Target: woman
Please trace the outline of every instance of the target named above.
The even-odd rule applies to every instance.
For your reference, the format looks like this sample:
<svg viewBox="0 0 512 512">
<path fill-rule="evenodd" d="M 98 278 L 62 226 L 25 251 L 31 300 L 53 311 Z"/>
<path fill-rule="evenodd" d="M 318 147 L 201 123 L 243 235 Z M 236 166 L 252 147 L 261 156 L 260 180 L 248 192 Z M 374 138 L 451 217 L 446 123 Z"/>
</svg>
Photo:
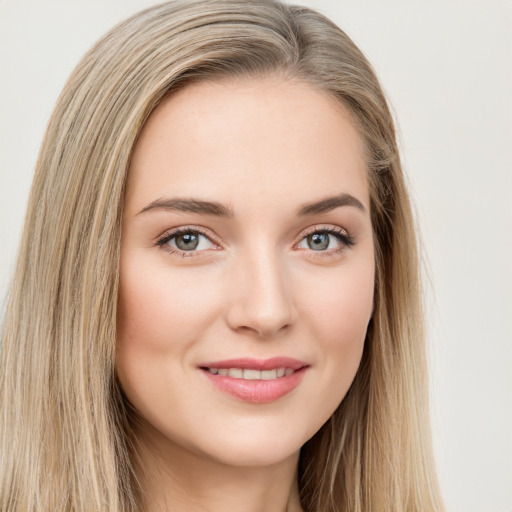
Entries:
<svg viewBox="0 0 512 512">
<path fill-rule="evenodd" d="M 274 1 L 173 1 L 142 12 L 113 29 L 87 54 L 69 79 L 50 122 L 37 165 L 14 282 L 3 328 L 1 390 L 2 420 L 0 505 L 2 510 L 162 510 L 415 511 L 442 510 L 431 454 L 415 233 L 390 114 L 376 77 L 363 55 L 340 29 L 315 11 Z"/>
</svg>

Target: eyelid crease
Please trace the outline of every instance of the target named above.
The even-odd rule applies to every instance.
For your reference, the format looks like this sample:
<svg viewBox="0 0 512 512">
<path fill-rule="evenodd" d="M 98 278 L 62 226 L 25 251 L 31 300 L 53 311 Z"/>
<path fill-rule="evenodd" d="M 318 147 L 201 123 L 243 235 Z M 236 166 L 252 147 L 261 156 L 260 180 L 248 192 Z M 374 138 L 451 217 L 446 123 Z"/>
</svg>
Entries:
<svg viewBox="0 0 512 512">
<path fill-rule="evenodd" d="M 351 237 L 347 229 L 338 226 L 332 225 L 314 225 L 306 229 L 302 236 L 306 236 L 312 233 L 321 232 L 334 232 L 346 235 L 347 237 Z"/>
<path fill-rule="evenodd" d="M 345 240 L 352 245 L 355 242 L 354 237 L 348 230 L 339 226 L 333 225 L 316 225 L 309 228 L 307 228 L 301 235 L 300 241 L 305 237 L 315 233 L 328 233 L 341 236 Z"/>
<path fill-rule="evenodd" d="M 195 233 L 202 235 L 209 239 L 213 244 L 220 245 L 214 240 L 215 236 L 214 238 L 208 231 L 201 227 L 193 225 L 190 226 L 180 227 L 167 230 L 162 233 L 155 238 L 155 244 L 160 245 L 166 243 L 170 239 L 176 236 L 184 234 Z"/>
</svg>

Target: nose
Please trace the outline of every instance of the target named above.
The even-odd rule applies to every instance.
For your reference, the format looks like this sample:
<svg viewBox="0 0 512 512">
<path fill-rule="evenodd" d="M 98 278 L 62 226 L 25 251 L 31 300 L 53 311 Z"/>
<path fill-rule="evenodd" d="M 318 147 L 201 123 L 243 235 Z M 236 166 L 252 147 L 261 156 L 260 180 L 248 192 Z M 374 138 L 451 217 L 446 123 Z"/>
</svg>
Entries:
<svg viewBox="0 0 512 512">
<path fill-rule="evenodd" d="M 241 333 L 252 333 L 257 335 L 261 338 L 269 338 L 282 331 L 289 329 L 295 322 L 297 318 L 296 308 L 294 303 L 290 280 L 287 276 L 284 265 L 277 256 L 267 252 L 259 252 L 249 257 L 240 258 L 230 278 L 230 301 L 227 316 L 227 321 L 232 330 Z"/>
</svg>

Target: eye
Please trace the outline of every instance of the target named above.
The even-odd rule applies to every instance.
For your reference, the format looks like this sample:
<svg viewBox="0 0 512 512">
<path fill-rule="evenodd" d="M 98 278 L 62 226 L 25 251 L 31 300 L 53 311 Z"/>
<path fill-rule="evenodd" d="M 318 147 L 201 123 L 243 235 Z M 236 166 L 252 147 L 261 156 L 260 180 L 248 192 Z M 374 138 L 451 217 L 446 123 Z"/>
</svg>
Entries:
<svg viewBox="0 0 512 512">
<path fill-rule="evenodd" d="M 329 227 L 329 228 L 316 229 L 305 236 L 297 246 L 300 249 L 309 249 L 316 252 L 337 252 L 343 250 L 345 247 L 354 245 L 354 241 L 346 231 L 340 228 Z"/>
<path fill-rule="evenodd" d="M 208 236 L 198 230 L 186 229 L 178 229 L 164 235 L 157 243 L 163 249 L 173 253 L 177 253 L 183 256 L 192 256 L 194 252 L 198 252 L 210 249 L 215 249 L 219 247 L 212 242 Z"/>
</svg>

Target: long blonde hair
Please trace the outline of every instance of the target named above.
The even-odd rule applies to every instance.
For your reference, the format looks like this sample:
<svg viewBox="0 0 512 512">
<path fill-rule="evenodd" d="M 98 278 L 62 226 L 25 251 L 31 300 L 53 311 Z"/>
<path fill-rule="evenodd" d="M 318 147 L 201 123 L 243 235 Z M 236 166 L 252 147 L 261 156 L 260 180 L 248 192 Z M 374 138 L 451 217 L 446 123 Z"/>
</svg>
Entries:
<svg viewBox="0 0 512 512">
<path fill-rule="evenodd" d="M 114 366 L 120 235 L 125 186 L 132 148 L 146 120 L 163 97 L 193 81 L 272 75 L 302 81 L 337 98 L 349 109 L 365 143 L 376 254 L 375 308 L 360 367 L 347 396 L 325 426 L 302 448 L 299 469 L 300 496 L 307 512 L 426 512 L 443 510 L 436 479 L 430 440 L 425 349 L 423 336 L 417 246 L 408 195 L 400 163 L 392 117 L 377 79 L 367 60 L 343 31 L 322 15 L 306 7 L 283 4 L 276 0 L 177 0 L 144 10 L 111 30 L 84 57 L 67 82 L 50 121 L 37 163 L 16 269 L 6 311 L 1 342 L 0 510 L 5 511 L 97 511 L 124 512 L 138 510 L 142 492 L 136 470 L 134 441 L 130 426 L 130 411 L 116 380 Z"/>
</svg>

